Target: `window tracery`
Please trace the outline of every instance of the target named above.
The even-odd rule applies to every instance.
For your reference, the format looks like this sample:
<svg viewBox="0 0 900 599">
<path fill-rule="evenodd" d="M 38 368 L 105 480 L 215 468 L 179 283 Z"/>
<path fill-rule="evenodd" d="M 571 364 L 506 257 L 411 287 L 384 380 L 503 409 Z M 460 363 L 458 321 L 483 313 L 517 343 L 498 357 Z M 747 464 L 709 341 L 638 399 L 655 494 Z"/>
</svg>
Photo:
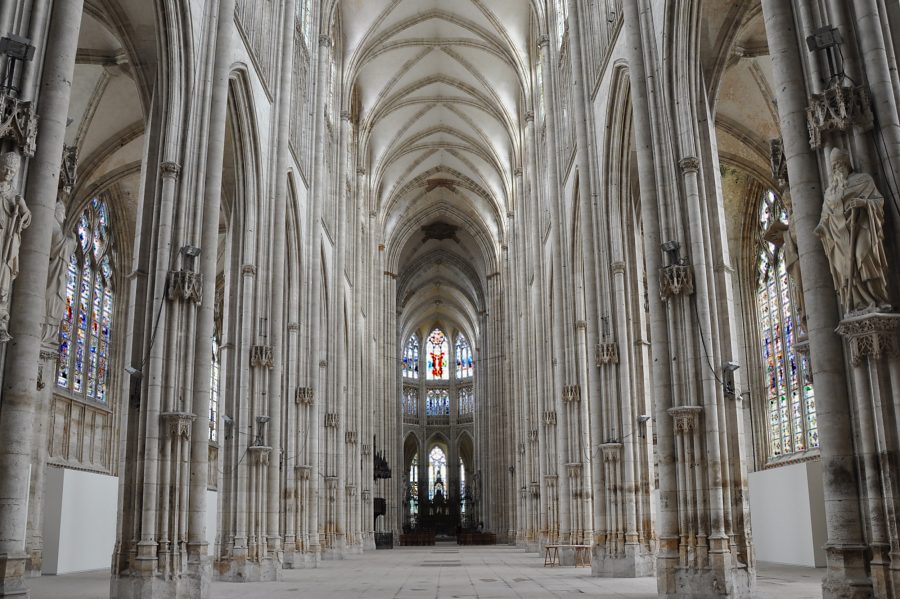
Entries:
<svg viewBox="0 0 900 599">
<path fill-rule="evenodd" d="M 814 392 L 808 359 L 796 346 L 800 334 L 799 319 L 793 298 L 795 291 L 787 270 L 781 241 L 783 231 L 787 229 L 788 214 L 779 198 L 770 190 L 762 194 L 759 206 L 759 238 L 757 246 L 757 299 L 758 321 L 765 378 L 770 452 L 773 457 L 810 449 L 819 446 Z"/>
<path fill-rule="evenodd" d="M 428 391 L 426 398 L 426 416 L 450 416 L 449 392 L 445 389 L 432 389 Z"/>
<path fill-rule="evenodd" d="M 472 351 L 470 346 L 464 335 L 458 334 L 456 341 L 456 379 L 469 378 L 473 376 L 473 360 Z"/>
<path fill-rule="evenodd" d="M 403 393 L 403 414 L 406 416 L 417 416 L 418 410 L 418 391 L 416 387 L 412 386 L 404 386 Z"/>
<path fill-rule="evenodd" d="M 427 349 L 427 380 L 449 380 L 448 355 L 449 344 L 445 335 L 440 329 L 434 329 L 428 338 Z"/>
<path fill-rule="evenodd" d="M 59 333 L 59 353 L 56 382 L 59 387 L 86 398 L 104 403 L 108 403 L 109 362 L 113 305 L 113 271 L 108 207 L 104 201 L 95 197 L 88 204 L 76 223 L 77 242 L 75 250 L 70 257 L 66 280 L 66 302 Z"/>
<path fill-rule="evenodd" d="M 416 336 L 412 335 L 407 342 L 402 359 L 402 376 L 408 378 L 417 379 L 419 376 L 419 342 Z"/>
<path fill-rule="evenodd" d="M 447 461 L 445 452 L 438 446 L 434 446 L 429 455 L 429 478 L 428 499 L 433 501 L 436 491 L 440 490 L 443 495 L 445 493 L 444 488 L 447 478 Z"/>
<path fill-rule="evenodd" d="M 460 416 L 466 416 L 474 414 L 474 404 L 475 400 L 473 388 L 470 386 L 460 387 L 458 394 L 458 411 Z"/>
</svg>

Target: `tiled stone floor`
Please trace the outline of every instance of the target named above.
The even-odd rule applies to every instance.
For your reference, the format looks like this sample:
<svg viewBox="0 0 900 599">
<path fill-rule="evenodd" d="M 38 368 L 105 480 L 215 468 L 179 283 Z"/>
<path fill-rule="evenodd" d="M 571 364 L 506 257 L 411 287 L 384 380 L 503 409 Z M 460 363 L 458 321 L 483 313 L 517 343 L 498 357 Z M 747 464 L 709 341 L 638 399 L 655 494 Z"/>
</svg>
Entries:
<svg viewBox="0 0 900 599">
<path fill-rule="evenodd" d="M 544 568 L 542 557 L 509 547 L 459 547 L 455 545 L 439 545 L 435 547 L 400 548 L 351 556 L 341 561 L 323 561 L 317 569 L 284 571 L 283 580 L 275 583 L 212 583 L 210 596 L 214 599 L 263 598 L 269 599 L 306 598 L 374 599 L 379 598 L 539 598 L 579 596 L 597 598 L 656 598 L 655 579 L 604 579 L 591 577 L 588 568 Z M 821 597 L 822 570 L 760 563 L 758 582 L 758 598 L 801 599 Z M 109 575 L 105 570 L 71 575 L 42 577 L 31 581 L 31 598 L 36 599 L 104 599 L 108 597 Z"/>
</svg>

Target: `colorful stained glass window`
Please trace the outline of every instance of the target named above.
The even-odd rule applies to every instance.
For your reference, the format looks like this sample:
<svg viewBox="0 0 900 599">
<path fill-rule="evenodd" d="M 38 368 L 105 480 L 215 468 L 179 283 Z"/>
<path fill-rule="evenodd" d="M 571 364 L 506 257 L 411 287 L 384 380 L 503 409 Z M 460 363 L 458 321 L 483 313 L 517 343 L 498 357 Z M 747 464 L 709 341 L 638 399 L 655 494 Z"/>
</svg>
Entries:
<svg viewBox="0 0 900 599">
<path fill-rule="evenodd" d="M 426 398 L 426 416 L 449 416 L 450 412 L 449 393 L 446 389 L 433 389 L 428 391 Z"/>
<path fill-rule="evenodd" d="M 409 339 L 404 350 L 402 361 L 402 375 L 407 378 L 417 379 L 419 376 L 419 342 L 417 337 L 413 334 Z"/>
<path fill-rule="evenodd" d="M 461 416 L 474 414 L 474 408 L 475 400 L 473 388 L 470 386 L 459 388 L 458 395 L 458 401 L 459 399 L 458 407 L 459 415 Z"/>
<path fill-rule="evenodd" d="M 404 386 L 403 391 L 403 414 L 407 416 L 416 416 L 418 412 L 418 391 L 416 387 L 412 386 Z"/>
<path fill-rule="evenodd" d="M 109 212 L 105 202 L 98 198 L 93 198 L 78 219 L 75 228 L 78 242 L 69 262 L 66 278 L 66 299 L 59 332 L 59 354 L 56 377 L 57 386 L 96 401 L 108 403 L 109 365 L 113 308 L 113 267 L 110 249 Z"/>
<path fill-rule="evenodd" d="M 447 461 L 445 452 L 439 446 L 434 446 L 429 455 L 429 479 L 428 500 L 434 499 L 436 489 L 440 489 L 442 493 L 446 493 L 444 491 L 447 479 Z"/>
<path fill-rule="evenodd" d="M 470 346 L 464 335 L 460 334 L 457 336 L 455 349 L 456 353 L 456 379 L 473 377 L 473 360 L 472 351 Z"/>
<path fill-rule="evenodd" d="M 762 355 L 765 376 L 770 452 L 773 457 L 806 450 L 819 446 L 814 393 L 809 364 L 805 354 L 796 351 L 799 334 L 794 298 L 799 291 L 788 274 L 778 234 L 770 234 L 786 228 L 788 215 L 779 198 L 769 190 L 761 196 L 759 211 L 760 232 L 757 255 L 757 304 Z"/>
<path fill-rule="evenodd" d="M 418 512 L 418 456 L 416 453 L 412 459 L 408 475 L 408 490 L 409 512 L 414 519 Z"/>
<path fill-rule="evenodd" d="M 462 458 L 460 458 L 459 463 L 459 478 L 460 496 L 461 500 L 460 505 L 460 510 L 463 515 L 466 511 L 466 505 L 468 502 L 463 499 L 466 495 L 465 465 Z"/>
<path fill-rule="evenodd" d="M 221 358 L 218 338 L 214 336 L 211 343 L 212 359 L 211 359 L 210 382 L 209 421 L 209 431 L 208 440 L 215 442 L 218 440 L 218 434 L 217 421 L 219 409 L 219 391 L 221 367 Z"/>
<path fill-rule="evenodd" d="M 427 347 L 427 380 L 449 380 L 448 350 L 449 346 L 447 339 L 443 332 L 437 328 L 428 336 Z"/>
</svg>

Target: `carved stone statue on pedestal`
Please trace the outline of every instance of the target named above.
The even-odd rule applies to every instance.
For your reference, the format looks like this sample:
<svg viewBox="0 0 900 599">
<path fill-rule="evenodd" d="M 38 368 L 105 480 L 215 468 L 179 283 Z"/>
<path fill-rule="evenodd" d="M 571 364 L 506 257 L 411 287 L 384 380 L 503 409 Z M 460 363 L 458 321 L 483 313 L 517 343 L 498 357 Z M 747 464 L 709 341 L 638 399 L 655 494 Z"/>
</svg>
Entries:
<svg viewBox="0 0 900 599">
<path fill-rule="evenodd" d="M 57 199 L 50 252 L 50 261 L 47 284 L 46 307 L 46 319 L 43 332 L 43 339 L 45 343 L 54 344 L 58 343 L 59 324 L 64 315 L 66 304 L 66 277 L 70 258 L 77 247 L 74 237 L 64 235 L 64 226 L 66 215 L 66 206 L 63 200 L 64 193 L 61 189 Z"/>
<path fill-rule="evenodd" d="M 884 199 L 877 189 L 873 178 L 867 173 L 853 173 L 849 155 L 846 151 L 835 148 L 831 153 L 832 178 L 826 191 L 820 222 L 814 231 L 823 243 L 841 305 L 846 313 L 890 309 L 886 281 L 887 264 L 883 241 L 884 209 Z"/>
<path fill-rule="evenodd" d="M 15 182 L 21 166 L 21 158 L 17 152 L 12 151 L 0 155 L 0 215 L 0 343 L 9 340 L 8 327 L 10 315 L 9 311 L 10 295 L 12 284 L 18 273 L 18 257 L 22 230 L 31 224 L 31 214 L 23 198 L 16 193 Z"/>
</svg>

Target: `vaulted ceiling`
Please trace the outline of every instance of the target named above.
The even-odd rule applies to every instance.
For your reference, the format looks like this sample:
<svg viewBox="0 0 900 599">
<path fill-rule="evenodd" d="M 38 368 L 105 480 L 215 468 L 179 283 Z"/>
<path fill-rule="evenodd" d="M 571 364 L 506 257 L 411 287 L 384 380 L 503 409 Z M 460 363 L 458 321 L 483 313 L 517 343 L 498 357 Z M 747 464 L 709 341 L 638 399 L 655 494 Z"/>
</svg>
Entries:
<svg viewBox="0 0 900 599">
<path fill-rule="evenodd" d="M 444 321 L 477 338 L 477 314 L 485 309 L 486 278 L 497 271 L 506 237 L 507 214 L 515 208 L 515 171 L 521 164 L 522 126 L 528 103 L 530 35 L 535 17 L 531 1 L 514 0 L 342 0 L 338 10 L 346 106 L 354 106 L 359 122 L 359 153 L 369 173 L 371 205 L 382 226 L 390 267 L 398 273 L 398 309 L 402 310 L 402 328 Z M 456 228 L 453 235 L 442 239 L 423 230 L 428 224 Z"/>
</svg>

